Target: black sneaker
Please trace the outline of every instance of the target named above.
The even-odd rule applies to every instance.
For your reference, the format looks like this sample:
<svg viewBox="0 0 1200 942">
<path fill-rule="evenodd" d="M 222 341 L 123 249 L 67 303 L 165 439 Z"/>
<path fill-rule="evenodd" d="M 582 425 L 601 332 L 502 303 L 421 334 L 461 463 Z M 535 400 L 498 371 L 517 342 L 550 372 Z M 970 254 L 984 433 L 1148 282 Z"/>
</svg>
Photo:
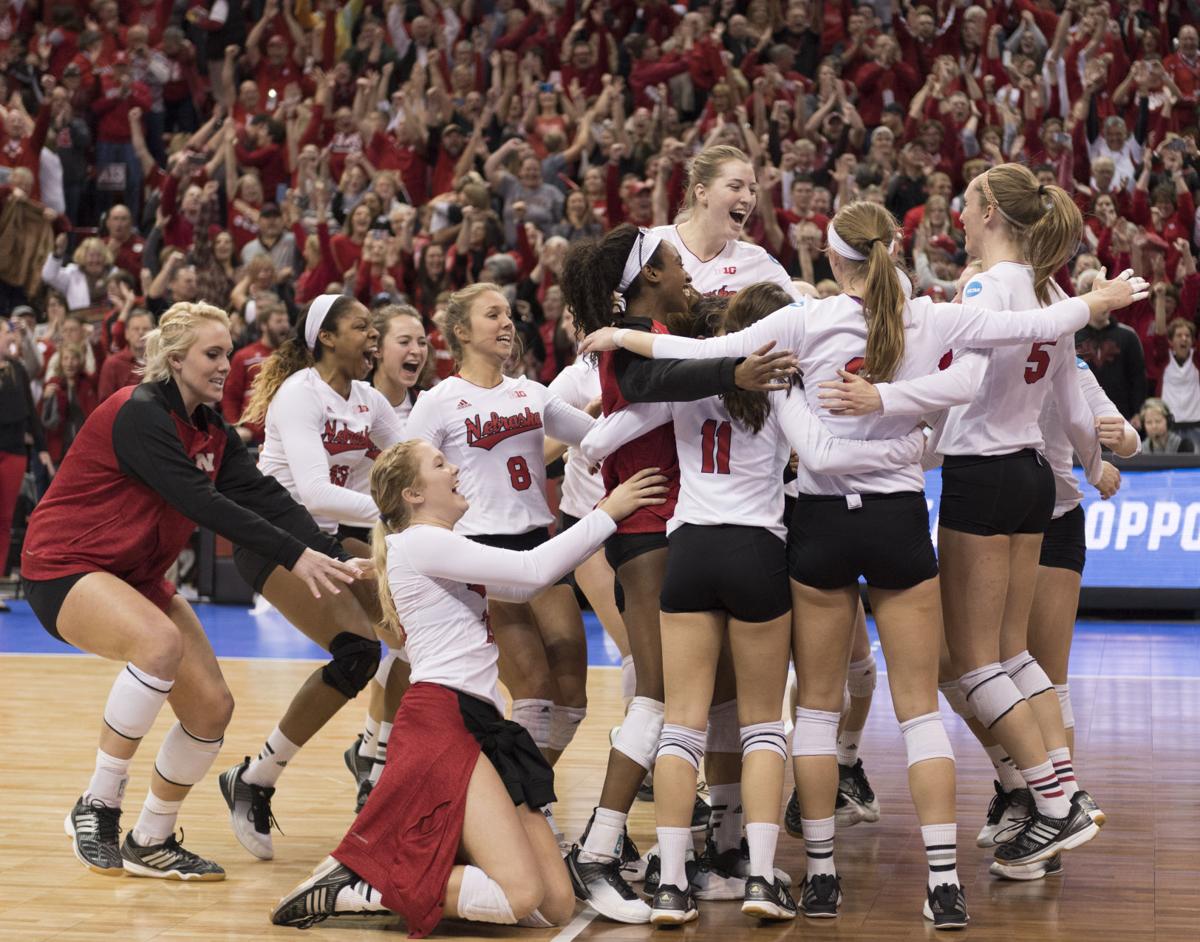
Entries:
<svg viewBox="0 0 1200 942">
<path fill-rule="evenodd" d="M 363 737 L 360 733 L 353 744 L 343 754 L 345 764 L 359 786 L 368 778 L 374 763 L 372 758 L 362 756 L 359 752 Z"/>
<path fill-rule="evenodd" d="M 861 759 L 857 759 L 853 766 L 839 765 L 839 781 L 835 815 L 838 826 L 847 827 L 863 822 L 874 823 L 880 819 L 880 806 L 866 776 Z"/>
<path fill-rule="evenodd" d="M 74 854 L 87 868 L 97 873 L 114 876 L 123 876 L 124 870 L 119 843 L 121 809 L 108 807 L 95 798 L 86 804 L 82 795 L 64 820 L 64 830 L 68 837 L 72 838 Z"/>
<path fill-rule="evenodd" d="M 649 861 L 657 859 L 653 856 L 653 850 L 644 858 L 626 829 L 623 834 L 623 838 L 620 857 L 620 871 L 622 878 L 629 882 L 641 882 L 645 880 L 648 872 Z M 569 852 L 569 845 L 564 852 L 564 858 Z"/>
<path fill-rule="evenodd" d="M 234 766 L 222 773 L 219 778 L 220 791 L 230 811 L 230 819 L 235 835 L 244 848 L 260 859 L 273 859 L 272 827 L 279 828 L 271 811 L 271 800 L 276 788 L 258 786 L 245 782 L 243 778 L 251 760 L 247 756 L 242 763 Z"/>
<path fill-rule="evenodd" d="M 645 868 L 643 880 L 643 890 L 646 895 L 652 896 L 658 889 L 661 877 L 661 859 L 657 843 L 647 854 L 645 861 Z M 699 878 L 699 864 L 691 847 L 686 850 L 685 863 L 685 875 L 689 886 L 698 900 L 706 898 L 697 892 L 697 882 Z M 622 874 L 626 873 L 623 868 Z"/>
<path fill-rule="evenodd" d="M 566 858 L 567 867 L 577 899 L 588 903 L 601 915 L 614 921 L 630 924 L 644 924 L 650 922 L 651 914 L 650 908 L 625 881 L 620 874 L 620 860 L 616 858 L 604 861 L 581 861 L 581 849 L 577 844 Z"/>
<path fill-rule="evenodd" d="M 745 879 L 744 901 L 742 907 L 742 913 L 762 919 L 777 921 L 795 919 L 797 912 L 797 907 L 786 887 L 779 881 L 769 882 L 766 878 L 759 876 L 750 876 Z"/>
<path fill-rule="evenodd" d="M 1103 827 L 1106 822 L 1106 816 L 1092 797 L 1087 791 L 1080 789 L 1071 798 L 1072 804 L 1082 807 L 1097 827 Z"/>
<path fill-rule="evenodd" d="M 838 908 L 842 898 L 839 876 L 822 874 L 806 878 L 801 889 L 801 910 L 808 918 L 835 918 L 838 914 Z"/>
<path fill-rule="evenodd" d="M 131 834 L 127 834 L 121 848 L 125 870 L 135 876 L 188 881 L 212 882 L 225 880 L 225 871 L 217 864 L 185 849 L 180 843 L 183 835 L 182 830 L 178 839 L 173 834 L 160 844 L 146 846 L 140 845 Z"/>
<path fill-rule="evenodd" d="M 367 801 L 373 789 L 373 785 L 368 778 L 360 782 L 358 788 L 355 808 L 356 814 L 361 812 Z"/>
<path fill-rule="evenodd" d="M 650 923 L 656 926 L 668 926 L 685 924 L 698 918 L 698 909 L 690 888 L 682 889 L 669 885 L 658 887 L 653 897 Z"/>
<path fill-rule="evenodd" d="M 695 798 L 690 828 L 693 833 L 698 833 L 707 831 L 709 827 L 712 809 L 708 802 L 698 793 Z"/>
<path fill-rule="evenodd" d="M 790 836 L 803 841 L 802 814 L 797 791 L 794 787 L 785 810 L 784 819 L 785 829 Z"/>
<path fill-rule="evenodd" d="M 388 916 L 393 915 L 382 905 L 380 894 L 348 868 L 329 857 L 305 880 L 279 902 L 271 916 L 273 924 L 305 929 L 331 917 L 348 916 Z M 341 894 L 344 888 L 351 888 L 353 893 Z"/>
<path fill-rule="evenodd" d="M 1081 805 L 1073 804 L 1068 817 L 1058 819 L 1046 817 L 1036 811 L 1019 833 L 1010 840 L 996 847 L 995 859 L 1007 866 L 1020 866 L 1048 859 L 1059 852 L 1072 849 L 1090 841 L 1099 833 L 1099 829 Z"/>
<path fill-rule="evenodd" d="M 986 823 L 979 833 L 976 842 L 978 847 L 989 848 L 1011 839 L 1026 825 L 1036 805 L 1028 788 L 1005 791 L 999 782 L 994 781 L 995 794 L 989 806 Z"/>
<path fill-rule="evenodd" d="M 963 889 L 960 885 L 945 883 L 927 891 L 927 899 L 924 905 L 923 914 L 925 918 L 932 921 L 936 930 L 952 930 L 965 928 L 969 922 Z"/>
</svg>

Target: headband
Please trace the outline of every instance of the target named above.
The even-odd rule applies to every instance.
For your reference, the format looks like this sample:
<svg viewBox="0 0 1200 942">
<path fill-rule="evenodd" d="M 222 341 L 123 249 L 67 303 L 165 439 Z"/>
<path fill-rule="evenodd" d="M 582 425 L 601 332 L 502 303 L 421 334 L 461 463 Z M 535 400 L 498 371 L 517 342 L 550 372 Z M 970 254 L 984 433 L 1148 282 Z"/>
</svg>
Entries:
<svg viewBox="0 0 1200 942">
<path fill-rule="evenodd" d="M 867 256 L 851 247 L 838 233 L 835 227 L 831 223 L 827 228 L 827 239 L 829 246 L 839 255 L 848 260 L 859 262 L 867 260 Z"/>
<path fill-rule="evenodd" d="M 1018 228 L 1023 229 L 1027 227 L 1013 218 L 1002 208 L 995 198 L 989 183 L 988 178 L 990 171 L 989 169 L 979 176 L 981 186 L 988 204 L 994 206 L 1000 215 L 1011 225 Z M 1045 192 L 1039 185 L 1039 195 Z"/>
<path fill-rule="evenodd" d="M 640 228 L 638 234 L 626 260 L 617 292 L 623 295 L 638 276 L 644 266 L 654 255 L 662 241 L 662 237 L 651 230 Z"/>
<path fill-rule="evenodd" d="M 331 307 L 343 295 L 325 294 L 316 298 L 310 305 L 306 315 L 305 334 L 305 341 L 310 351 L 315 353 L 318 343 L 318 335 Z"/>
</svg>

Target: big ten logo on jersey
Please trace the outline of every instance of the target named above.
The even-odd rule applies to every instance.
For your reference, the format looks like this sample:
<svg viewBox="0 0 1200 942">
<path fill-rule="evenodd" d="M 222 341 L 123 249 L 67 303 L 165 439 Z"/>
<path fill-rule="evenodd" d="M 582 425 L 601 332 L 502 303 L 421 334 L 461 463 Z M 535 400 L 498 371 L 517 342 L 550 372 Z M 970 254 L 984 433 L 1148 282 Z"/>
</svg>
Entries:
<svg viewBox="0 0 1200 942">
<path fill-rule="evenodd" d="M 484 625 L 486 632 L 486 639 L 489 644 L 494 643 L 494 636 L 490 620 L 489 608 L 487 604 L 486 586 L 479 584 L 467 584 L 467 589 L 472 592 L 476 593 L 483 601 L 483 609 L 481 615 L 481 620 Z"/>
<path fill-rule="evenodd" d="M 211 474 L 215 473 L 215 454 L 211 452 L 202 452 L 195 455 L 195 463 L 198 468 L 207 474 Z"/>
<path fill-rule="evenodd" d="M 331 465 L 329 470 L 330 472 L 330 481 L 334 486 L 345 487 L 347 483 L 350 471 L 350 467 L 346 465 Z"/>
<path fill-rule="evenodd" d="M 725 266 L 722 270 L 722 274 L 729 276 L 735 275 L 737 272 L 737 266 Z"/>
<path fill-rule="evenodd" d="M 465 418 L 467 446 L 488 450 L 508 438 L 528 432 L 542 429 L 543 423 L 540 413 L 526 406 L 523 412 L 511 415 L 503 416 L 493 410 L 485 421 L 478 414 L 473 418 Z"/>
<path fill-rule="evenodd" d="M 373 460 L 379 455 L 380 450 L 371 439 L 369 426 L 359 430 L 348 429 L 339 419 L 326 419 L 322 433 L 322 442 L 328 454 L 335 455 L 357 451 L 362 451 L 367 459 Z"/>
</svg>

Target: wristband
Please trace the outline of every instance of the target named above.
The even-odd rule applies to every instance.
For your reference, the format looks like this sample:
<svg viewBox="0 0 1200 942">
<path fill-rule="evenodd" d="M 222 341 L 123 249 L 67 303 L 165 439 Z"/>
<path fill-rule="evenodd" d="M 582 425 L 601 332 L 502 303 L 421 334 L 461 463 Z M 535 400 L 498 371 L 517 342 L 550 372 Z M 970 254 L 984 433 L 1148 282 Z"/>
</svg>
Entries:
<svg viewBox="0 0 1200 942">
<path fill-rule="evenodd" d="M 623 339 L 628 332 L 629 328 L 618 328 L 614 333 L 612 338 L 615 345 L 619 348 L 624 349 Z"/>
</svg>

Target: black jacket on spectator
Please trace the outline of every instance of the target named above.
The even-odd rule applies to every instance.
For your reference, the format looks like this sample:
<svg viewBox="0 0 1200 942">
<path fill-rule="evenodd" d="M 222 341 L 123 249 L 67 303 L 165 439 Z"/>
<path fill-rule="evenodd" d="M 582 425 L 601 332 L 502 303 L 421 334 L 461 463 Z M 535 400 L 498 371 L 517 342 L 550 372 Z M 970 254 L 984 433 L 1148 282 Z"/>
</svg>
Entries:
<svg viewBox="0 0 1200 942">
<path fill-rule="evenodd" d="M 44 451 L 46 447 L 37 408 L 32 396 L 28 374 L 20 362 L 10 357 L 0 356 L 0 452 L 15 454 L 26 454 L 26 434 L 32 436 L 35 451 Z"/>
<path fill-rule="evenodd" d="M 1104 391 L 1127 420 L 1140 410 L 1147 395 L 1147 380 L 1144 355 L 1139 338 L 1133 330 L 1113 319 L 1102 329 L 1085 326 L 1076 333 L 1076 353 L 1092 370 Z"/>
</svg>

